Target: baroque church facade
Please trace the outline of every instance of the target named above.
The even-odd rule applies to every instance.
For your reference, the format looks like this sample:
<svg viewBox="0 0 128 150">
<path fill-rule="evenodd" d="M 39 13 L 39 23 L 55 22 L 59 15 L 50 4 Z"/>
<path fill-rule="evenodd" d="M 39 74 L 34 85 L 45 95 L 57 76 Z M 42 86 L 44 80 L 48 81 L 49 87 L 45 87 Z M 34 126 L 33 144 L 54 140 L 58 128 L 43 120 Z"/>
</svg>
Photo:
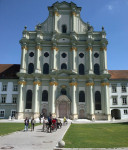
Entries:
<svg viewBox="0 0 128 150">
<path fill-rule="evenodd" d="M 44 113 L 46 117 L 51 113 L 53 117 L 65 117 L 73 119 L 83 118 L 101 120 L 109 120 L 113 117 L 118 118 L 116 119 L 128 118 L 127 112 L 128 110 L 127 100 L 128 92 L 127 86 L 128 76 L 128 71 L 114 71 L 112 70 L 108 71 L 107 64 L 107 46 L 108 42 L 106 38 L 106 33 L 103 27 L 102 27 L 101 31 L 94 31 L 93 27 L 88 23 L 83 22 L 80 17 L 81 7 L 77 7 L 75 3 L 60 2 L 62 3 L 56 2 L 50 7 L 48 7 L 49 15 L 46 21 L 36 26 L 34 31 L 28 31 L 26 26 L 23 32 L 23 36 L 20 41 L 22 52 L 21 61 L 21 65 L 8 66 L 0 65 L 0 89 L 4 89 L 4 85 L 8 85 L 9 82 L 13 89 L 9 97 L 7 92 L 1 90 L 1 98 L 0 110 L 4 109 L 4 116 L 6 110 L 9 114 L 10 109 L 12 111 L 16 118 L 21 119 L 28 117 L 39 117 L 40 113 Z M 3 103 L 4 99 L 1 99 L 4 94 L 7 101 Z M 16 100 L 16 102 L 10 105 L 9 98 L 12 102 Z M 9 74 L 10 69 L 14 74 Z"/>
</svg>

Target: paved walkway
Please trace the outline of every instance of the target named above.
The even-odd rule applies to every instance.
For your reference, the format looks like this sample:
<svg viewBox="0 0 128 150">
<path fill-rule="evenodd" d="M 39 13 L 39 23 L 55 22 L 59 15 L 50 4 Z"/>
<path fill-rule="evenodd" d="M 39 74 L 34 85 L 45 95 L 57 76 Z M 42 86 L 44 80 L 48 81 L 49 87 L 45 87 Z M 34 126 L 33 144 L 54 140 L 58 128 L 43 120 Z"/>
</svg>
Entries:
<svg viewBox="0 0 128 150">
<path fill-rule="evenodd" d="M 4 149 L 9 150 L 7 149 L 18 150 L 55 150 L 116 150 L 128 150 L 128 148 L 117 148 L 109 149 L 101 148 L 103 149 L 97 148 L 67 148 L 69 149 L 61 148 L 56 148 L 57 143 L 61 140 L 69 127 L 71 123 L 70 119 L 68 125 L 62 126 L 62 128 L 57 130 L 58 131 L 50 133 L 42 132 L 41 133 L 42 127 L 42 125 L 37 126 L 35 127 L 35 131 L 31 132 L 30 130 L 26 132 L 22 131 L 17 132 L 4 136 L 0 136 L 0 149 Z M 93 121 L 93 122 L 89 120 L 83 119 L 81 120 L 80 119 L 72 121 L 72 123 L 112 123 L 125 122 L 127 121 L 128 123 L 128 120 L 122 120 L 104 121 Z M 12 121 L 6 120 L 0 120 L 0 122 L 22 122 L 23 124 L 23 120 L 16 120 Z"/>
<path fill-rule="evenodd" d="M 64 135 L 70 125 L 71 122 L 69 122 L 68 125 L 62 126 L 62 128 L 57 130 L 58 131 L 50 133 L 42 132 L 41 133 L 42 129 L 42 125 L 36 126 L 34 131 L 31 132 L 30 129 L 27 132 L 21 131 L 16 132 L 9 135 L 4 136 L 0 136 L 0 149 L 5 149 L 22 150 L 53 150 L 56 145 L 57 145 L 58 141 L 60 141 Z"/>
</svg>

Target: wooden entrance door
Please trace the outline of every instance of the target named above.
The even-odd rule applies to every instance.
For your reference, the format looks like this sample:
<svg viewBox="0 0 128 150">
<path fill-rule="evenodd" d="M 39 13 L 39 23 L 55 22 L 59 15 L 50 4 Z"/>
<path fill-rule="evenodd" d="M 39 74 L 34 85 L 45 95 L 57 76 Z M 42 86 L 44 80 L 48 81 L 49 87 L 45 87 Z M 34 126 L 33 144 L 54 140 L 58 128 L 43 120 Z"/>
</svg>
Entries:
<svg viewBox="0 0 128 150">
<path fill-rule="evenodd" d="M 84 119 L 85 118 L 85 114 L 84 110 L 80 110 L 79 113 L 79 117 L 80 119 Z"/>
<path fill-rule="evenodd" d="M 59 105 L 59 117 L 62 118 L 65 116 L 66 118 L 67 116 L 67 102 L 61 102 Z"/>
</svg>

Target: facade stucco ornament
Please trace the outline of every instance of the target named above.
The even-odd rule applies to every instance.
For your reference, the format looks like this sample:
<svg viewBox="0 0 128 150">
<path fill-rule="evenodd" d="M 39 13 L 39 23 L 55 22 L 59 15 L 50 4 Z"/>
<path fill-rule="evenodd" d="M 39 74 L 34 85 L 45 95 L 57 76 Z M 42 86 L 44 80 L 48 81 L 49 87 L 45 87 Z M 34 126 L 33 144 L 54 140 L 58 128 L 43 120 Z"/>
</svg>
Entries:
<svg viewBox="0 0 128 150">
<path fill-rule="evenodd" d="M 105 50 L 106 52 L 107 48 L 105 47 L 100 48 L 101 51 Z"/>
<path fill-rule="evenodd" d="M 42 47 L 39 45 L 37 45 L 36 48 L 36 50 L 38 50 L 42 51 Z"/>
<path fill-rule="evenodd" d="M 101 86 L 107 86 L 111 85 L 107 82 L 103 82 L 102 84 L 101 82 Z"/>
<path fill-rule="evenodd" d="M 72 47 L 71 50 L 72 52 L 73 50 L 77 51 L 77 48 L 76 47 Z"/>
<path fill-rule="evenodd" d="M 35 81 L 34 80 L 33 85 L 36 85 L 41 86 L 41 82 L 39 81 Z"/>
<path fill-rule="evenodd" d="M 50 86 L 54 86 L 53 85 L 57 86 L 59 84 L 55 81 L 53 81 L 49 83 Z"/>
<path fill-rule="evenodd" d="M 59 49 L 55 46 L 54 46 L 50 49 L 52 50 L 54 50 L 58 51 Z"/>
<path fill-rule="evenodd" d="M 94 82 L 88 82 L 87 84 L 86 82 L 86 86 L 94 86 Z"/>
<path fill-rule="evenodd" d="M 71 103 L 70 99 L 65 95 L 61 95 L 61 97 L 60 95 L 56 101 L 56 103 L 61 103 L 59 102 L 65 101 L 69 103 Z"/>
<path fill-rule="evenodd" d="M 92 46 L 88 46 L 86 49 L 86 51 L 92 51 Z"/>
<path fill-rule="evenodd" d="M 21 85 L 26 85 L 26 81 L 19 81 L 18 84 Z"/>
<path fill-rule="evenodd" d="M 27 45 L 23 45 L 25 46 L 22 46 L 22 50 L 28 50 L 28 49 Z"/>
</svg>

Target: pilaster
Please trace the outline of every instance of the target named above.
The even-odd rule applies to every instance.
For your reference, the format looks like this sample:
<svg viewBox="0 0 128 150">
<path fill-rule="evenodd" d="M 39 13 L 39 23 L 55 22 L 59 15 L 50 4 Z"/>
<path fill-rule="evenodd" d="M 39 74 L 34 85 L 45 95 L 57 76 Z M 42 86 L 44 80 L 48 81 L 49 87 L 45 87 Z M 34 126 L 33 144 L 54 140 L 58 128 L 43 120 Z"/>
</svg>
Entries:
<svg viewBox="0 0 128 150">
<path fill-rule="evenodd" d="M 51 65 L 51 70 L 53 71 L 57 70 L 58 66 L 57 68 L 57 57 L 58 51 L 59 49 L 55 46 L 54 46 L 51 48 L 52 52 Z"/>
<path fill-rule="evenodd" d="M 74 80 L 76 79 L 72 79 L 72 82 L 69 83 L 71 92 L 71 96 L 72 100 L 71 105 L 71 117 L 70 115 L 71 119 L 78 119 L 77 105 L 76 92 L 77 94 L 76 90 L 77 92 L 77 87 L 78 83 Z"/>
<path fill-rule="evenodd" d="M 100 56 L 101 56 L 100 60 L 100 64 L 101 68 L 100 66 L 101 70 L 100 69 L 101 73 L 102 74 L 107 74 L 108 73 L 107 66 L 107 50 L 106 45 L 103 45 L 100 49 Z"/>
<path fill-rule="evenodd" d="M 108 119 L 110 119 L 110 108 L 109 95 L 109 83 L 107 79 L 105 80 L 101 83 L 101 93 L 102 105 L 102 109 L 103 113 L 107 116 Z"/>
<path fill-rule="evenodd" d="M 36 62 L 35 73 L 41 73 L 40 62 L 40 57 L 42 49 L 41 45 L 39 44 L 41 43 L 37 43 L 36 50 Z"/>
<path fill-rule="evenodd" d="M 86 62 L 87 66 L 86 73 L 89 74 L 93 74 L 93 70 L 92 61 L 92 50 L 93 50 L 91 45 L 89 45 L 86 49 L 86 54 L 87 52 L 86 57 Z"/>
<path fill-rule="evenodd" d="M 28 48 L 26 43 L 25 42 L 22 46 L 22 50 L 21 59 L 21 63 L 20 72 L 22 73 L 26 73 L 26 58 L 25 60 Z"/>
<path fill-rule="evenodd" d="M 55 80 L 56 79 L 52 79 L 50 83 L 49 82 L 50 87 L 50 91 L 49 102 L 48 101 L 49 105 L 49 113 L 51 113 L 53 117 L 56 117 L 55 106 L 56 95 L 56 91 L 58 84 Z"/>
<path fill-rule="evenodd" d="M 24 101 L 24 97 L 25 91 L 24 90 L 26 83 L 26 81 L 25 80 L 21 80 L 18 82 L 19 86 L 19 92 L 17 106 L 17 119 L 23 119 L 24 117 L 24 108 L 25 110 L 24 105 L 25 107 Z"/>
<path fill-rule="evenodd" d="M 73 72 L 77 72 L 77 58 L 76 60 L 77 52 L 77 47 L 76 46 L 72 46 L 71 51 L 71 56 L 72 56 L 71 60 L 72 60 L 71 64 L 71 68 Z"/>
<path fill-rule="evenodd" d="M 34 89 L 33 94 L 32 107 L 32 111 L 34 115 L 35 118 L 39 117 L 40 109 L 40 96 L 39 98 L 40 92 L 40 87 L 42 83 L 41 83 L 39 79 L 35 79 L 35 81 L 33 83 Z"/>
<path fill-rule="evenodd" d="M 87 81 L 86 85 L 87 93 L 87 117 L 92 120 L 93 119 L 95 119 L 94 108 L 94 101 L 93 92 L 94 88 L 93 90 L 94 84 L 94 83 L 92 79 L 88 80 L 90 81 Z"/>
</svg>

